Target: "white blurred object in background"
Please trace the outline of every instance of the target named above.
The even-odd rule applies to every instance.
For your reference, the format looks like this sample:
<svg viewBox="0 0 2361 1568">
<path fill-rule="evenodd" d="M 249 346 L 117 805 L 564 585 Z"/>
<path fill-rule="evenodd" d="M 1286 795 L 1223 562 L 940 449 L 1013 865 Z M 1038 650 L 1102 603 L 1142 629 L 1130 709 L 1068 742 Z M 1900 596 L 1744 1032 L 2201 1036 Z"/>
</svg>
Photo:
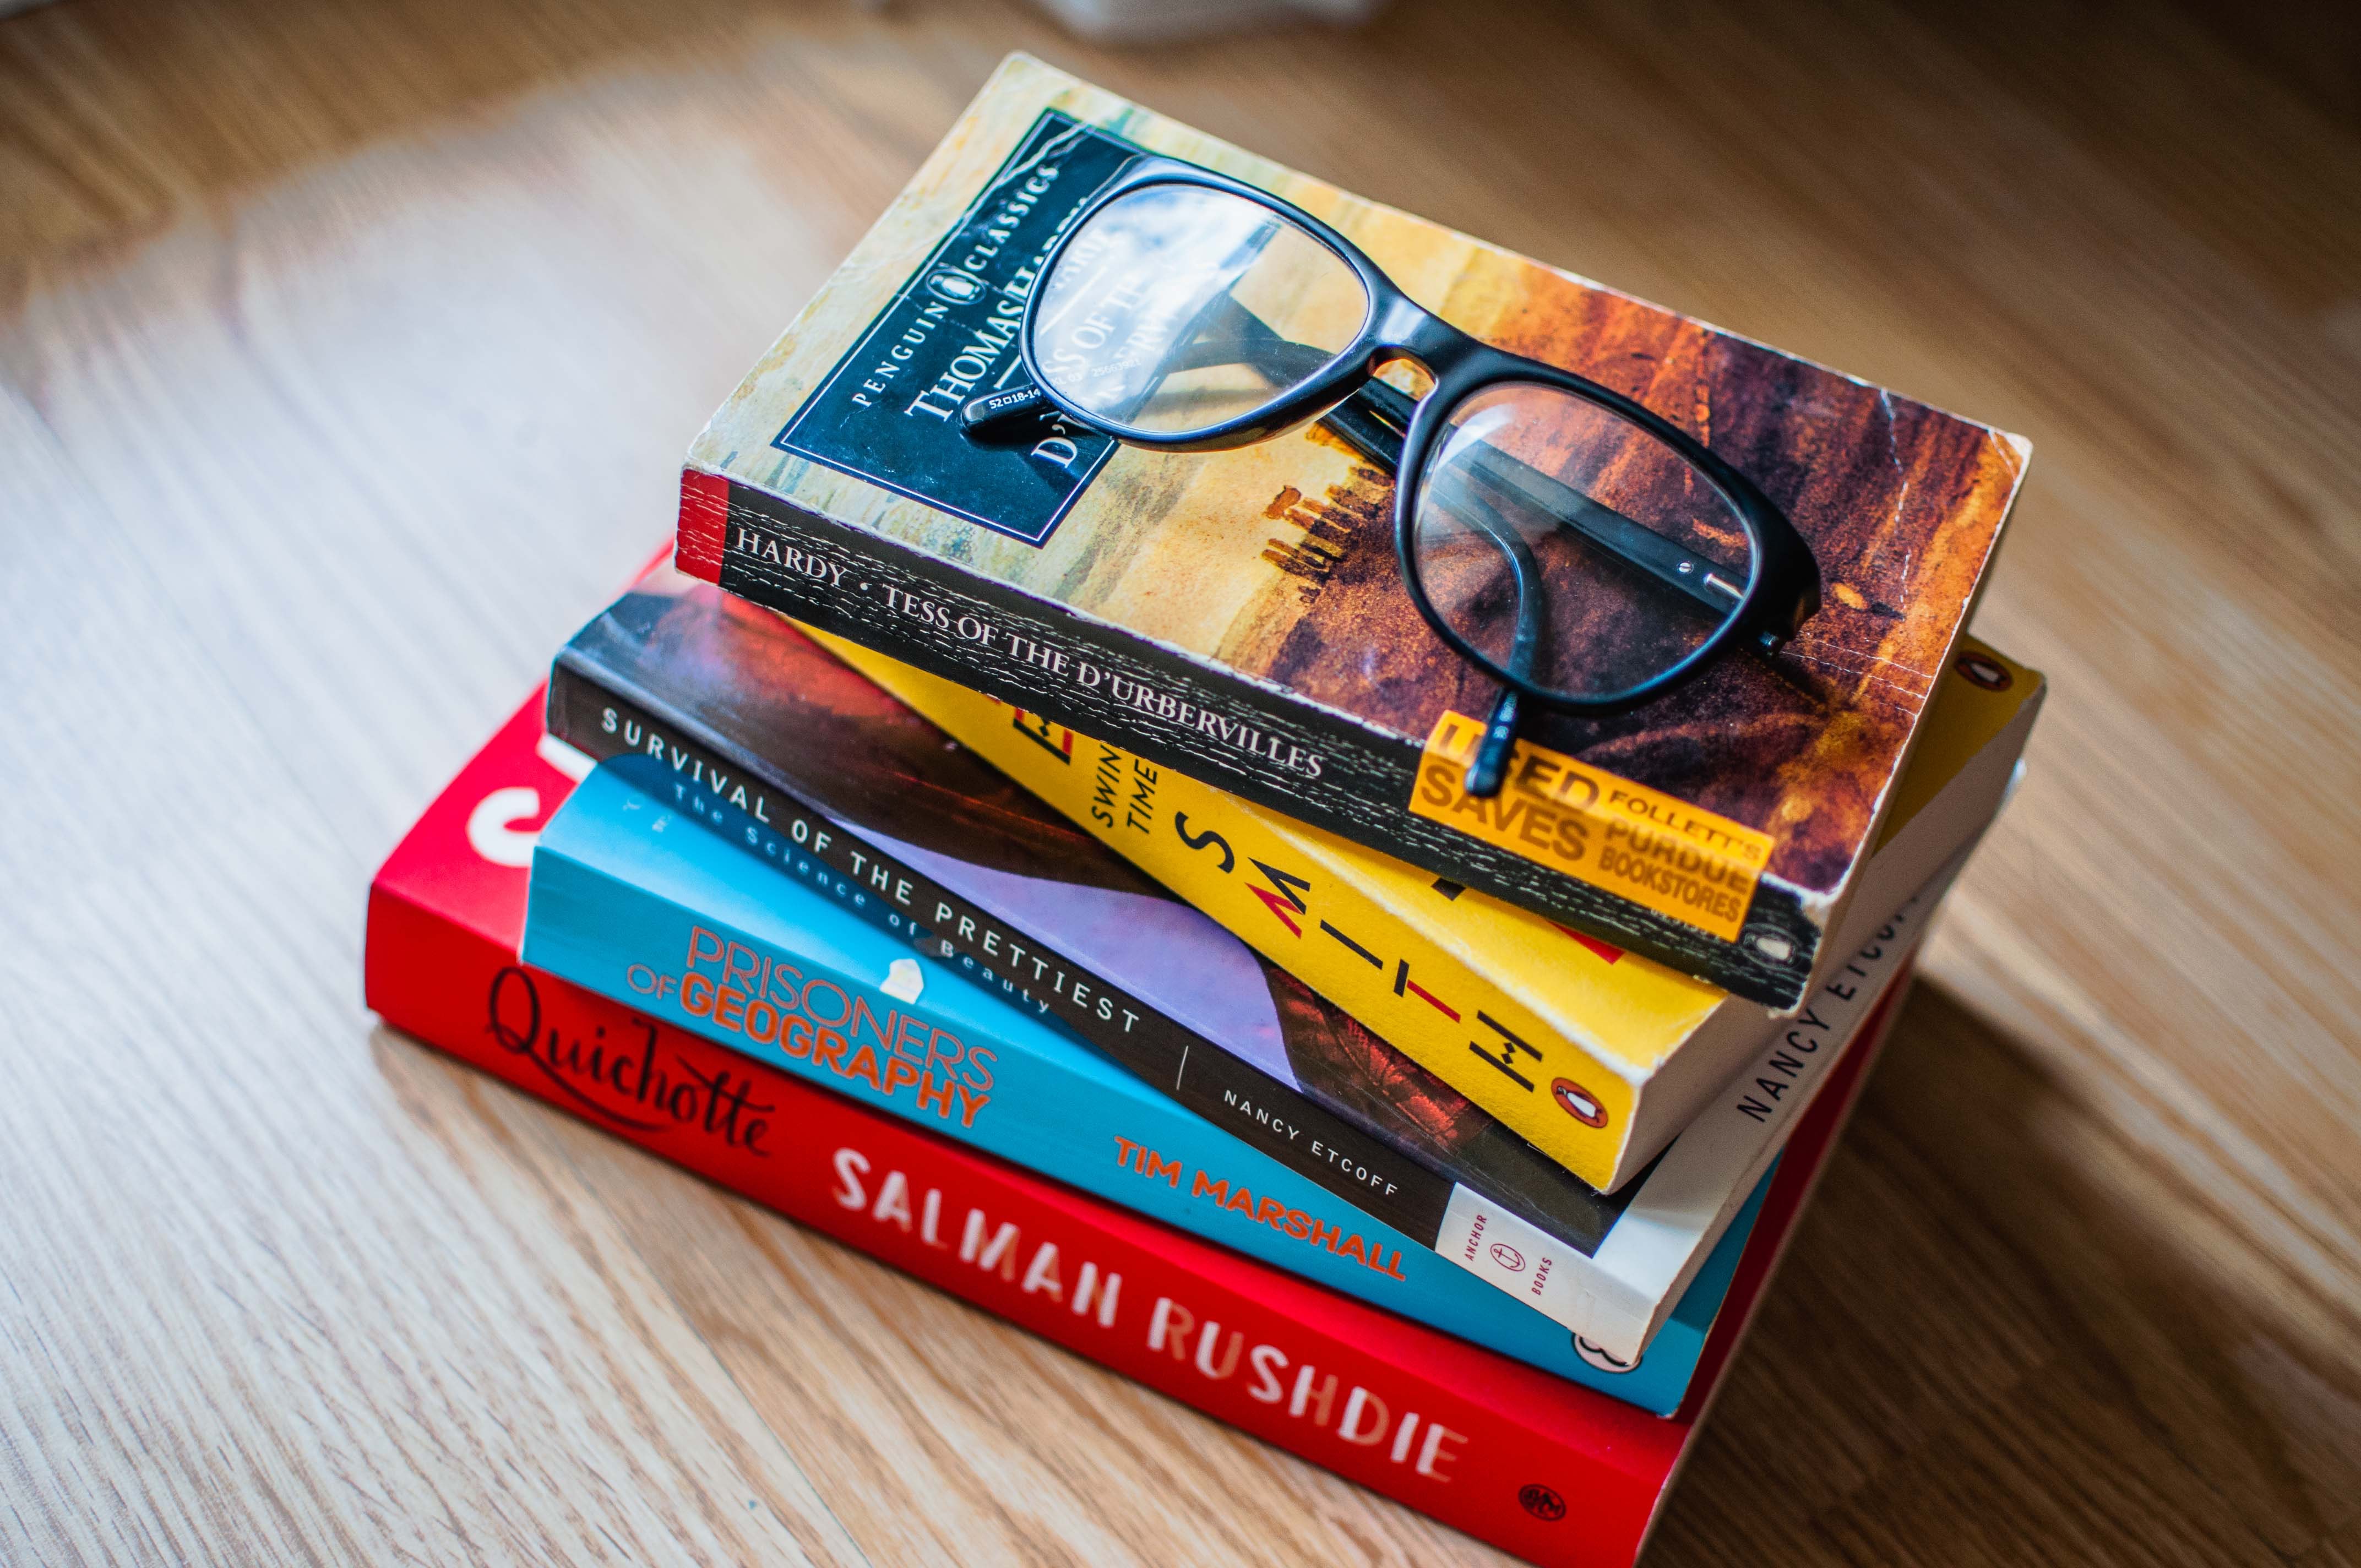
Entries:
<svg viewBox="0 0 2361 1568">
<path fill-rule="evenodd" d="M 1381 6 L 1384 0 L 1036 0 L 1042 8 L 1074 31 L 1095 41 L 1118 44 L 1149 41 L 1306 21 L 1351 26 L 1369 19 Z"/>
</svg>

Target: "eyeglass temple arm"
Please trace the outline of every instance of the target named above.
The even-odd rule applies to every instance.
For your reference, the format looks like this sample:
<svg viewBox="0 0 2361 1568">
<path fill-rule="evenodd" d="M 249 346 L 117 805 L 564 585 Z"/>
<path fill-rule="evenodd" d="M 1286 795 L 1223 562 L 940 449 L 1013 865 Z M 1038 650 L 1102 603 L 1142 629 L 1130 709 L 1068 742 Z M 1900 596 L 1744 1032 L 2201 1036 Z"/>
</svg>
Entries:
<svg viewBox="0 0 2361 1568">
<path fill-rule="evenodd" d="M 1463 464 L 1510 505 L 1521 504 L 1574 528 L 1609 554 L 1653 576 L 1717 620 L 1729 616 L 1744 598 L 1745 584 L 1731 582 L 1719 564 L 1685 549 L 1681 544 L 1496 448 L 1485 446 L 1468 455 Z M 1373 378 L 1321 422 L 1398 478 L 1406 434 L 1416 406 L 1411 396 Z M 1285 339 L 1252 313 L 1224 295 L 1225 324 L 1267 361 L 1292 360 L 1291 376 L 1308 376 L 1326 361 L 1321 350 Z M 1766 626 L 1755 634 L 1754 642 L 1765 654 L 1776 653 L 1798 629 L 1793 624 Z M 1217 356 L 1190 363 L 1230 363 Z"/>
<path fill-rule="evenodd" d="M 1718 564 L 1683 550 L 1679 544 L 1503 452 L 1484 447 L 1460 460 L 1495 497 L 1563 521 L 1616 557 L 1660 580 L 1716 618 L 1726 617 L 1742 598 L 1744 585 L 1730 583 Z M 1323 423 L 1367 455 L 1397 474 L 1412 400 L 1384 382 L 1372 381 L 1324 418 Z"/>
<path fill-rule="evenodd" d="M 1497 491 L 1575 528 L 1618 558 L 1654 576 L 1718 619 L 1727 616 L 1743 598 L 1743 584 L 1731 584 L 1716 563 L 1694 554 L 1664 536 L 1498 449 L 1481 448 L 1466 462 Z M 1289 378 L 1310 375 L 1329 357 L 1318 348 L 1288 341 L 1250 312 L 1225 298 L 1228 341 L 1202 340 L 1166 373 L 1205 365 L 1241 363 L 1272 375 L 1264 366 L 1278 365 Z M 1323 418 L 1323 423 L 1398 477 L 1407 429 L 1416 408 L 1412 398 L 1387 383 L 1373 379 Z M 1765 649 L 1776 648 L 1780 634 L 1765 633 Z M 1231 357 L 1233 342 L 1255 357 Z"/>
<path fill-rule="evenodd" d="M 1317 371 L 1331 357 L 1322 350 L 1284 338 L 1255 314 L 1225 295 L 1210 318 L 1227 330 L 1221 338 L 1206 332 L 1164 367 L 1163 373 L 1235 363 L 1258 372 L 1274 385 L 1289 385 Z M 1468 494 L 1456 508 L 1500 549 L 1510 568 L 1515 623 L 1505 668 L 1512 674 L 1526 679 L 1533 668 L 1545 622 L 1546 586 L 1540 565 L 1522 532 L 1485 497 Z M 1323 422 L 1399 477 L 1404 435 L 1415 405 L 1406 394 L 1374 379 L 1324 418 Z M 1519 724 L 1520 694 L 1515 686 L 1504 686 L 1496 699 L 1463 784 L 1469 795 L 1495 797 L 1504 785 Z"/>
<path fill-rule="evenodd" d="M 1259 373 L 1275 386 L 1289 386 L 1310 377 L 1334 356 L 1312 345 L 1287 339 L 1232 296 L 1224 293 L 1206 313 L 1209 330 L 1199 332 L 1187 347 L 1164 366 L 1165 376 L 1185 370 L 1237 363 Z"/>
<path fill-rule="evenodd" d="M 1743 596 L 1743 587 L 1719 577 L 1715 562 L 1696 556 L 1675 542 L 1499 450 L 1487 446 L 1470 455 L 1466 465 L 1517 500 L 1570 524 L 1626 562 L 1649 572 L 1718 615 L 1725 615 Z M 1398 477 L 1406 433 L 1416 409 L 1412 398 L 1381 380 L 1370 379 L 1322 421 Z M 1328 358 L 1319 348 L 1285 339 L 1255 314 L 1224 295 L 1223 322 L 1247 353 L 1283 367 L 1282 374 L 1299 378 L 1314 372 Z M 1232 359 L 1227 343 L 1202 341 L 1167 371 L 1235 362 L 1264 369 L 1246 357 Z"/>
<path fill-rule="evenodd" d="M 1505 554 L 1510 570 L 1515 622 L 1505 668 L 1518 678 L 1528 678 L 1537 660 L 1548 594 L 1540 565 L 1522 532 L 1483 496 L 1459 496 L 1457 508 Z M 1405 393 L 1374 379 L 1323 419 L 1324 424 L 1399 477 L 1405 432 L 1416 406 Z M 1225 322 L 1244 353 L 1238 359 L 1281 384 L 1312 373 L 1330 357 L 1319 349 L 1285 339 L 1250 312 L 1230 302 Z M 1496 796 L 1504 785 L 1520 720 L 1520 693 L 1514 685 L 1501 688 L 1463 781 L 1467 794 L 1483 799 Z M 1229 347 L 1202 338 L 1175 368 L 1231 363 Z M 1269 366 L 1279 366 L 1286 381 L 1271 376 Z"/>
<path fill-rule="evenodd" d="M 1210 302 L 1178 351 L 1158 365 L 1154 377 L 1137 392 L 1134 405 L 1144 405 L 1170 377 L 1188 370 L 1235 365 L 1255 372 L 1272 387 L 1289 387 L 1316 372 L 1332 356 L 1315 347 L 1286 339 L 1233 298 L 1224 293 Z M 973 398 L 960 409 L 960 425 L 964 433 L 986 438 L 995 429 L 1026 417 L 1056 412 L 1041 388 L 1028 384 Z"/>
<path fill-rule="evenodd" d="M 1682 549 L 1679 544 L 1500 451 L 1487 449 L 1475 454 L 1468 465 L 1511 499 L 1565 522 L 1627 564 L 1645 571 L 1716 617 L 1727 616 L 1743 596 L 1743 585 L 1730 584 L 1716 564 Z M 1314 372 L 1332 356 L 1319 348 L 1286 339 L 1247 309 L 1223 295 L 1207 319 L 1220 329 L 1197 334 L 1184 349 L 1159 367 L 1157 382 L 1185 370 L 1235 364 L 1256 371 L 1273 385 L 1290 385 Z M 1398 478 L 1405 435 L 1416 405 L 1407 394 L 1374 378 L 1322 418 L 1322 423 Z M 1046 393 L 1030 385 L 972 399 L 960 411 L 962 431 L 977 434 L 1023 415 L 1038 415 L 1049 407 Z M 1779 637 L 1766 633 L 1766 646 L 1775 646 Z"/>
<path fill-rule="evenodd" d="M 1547 590 L 1539 565 L 1521 532 L 1480 498 L 1471 497 L 1460 510 L 1501 549 L 1510 566 L 1515 621 L 1506 670 L 1519 679 L 1530 679 L 1546 622 L 1541 608 L 1547 603 Z M 1520 692 L 1514 685 L 1504 685 L 1494 702 L 1482 737 L 1463 777 L 1466 794 L 1483 799 L 1497 795 L 1505 784 L 1521 716 Z"/>
<path fill-rule="evenodd" d="M 1743 586 L 1730 582 L 1718 565 L 1503 452 L 1487 448 L 1472 454 L 1465 462 L 1495 493 L 1568 524 L 1615 556 L 1659 579 L 1708 614 L 1726 617 L 1743 597 Z M 1273 385 L 1289 385 L 1316 371 L 1331 357 L 1323 350 L 1287 339 L 1234 299 L 1224 294 L 1210 304 L 1202 329 L 1159 369 L 1156 383 L 1184 370 L 1235 364 L 1255 371 Z M 1322 418 L 1322 423 L 1397 478 L 1415 401 L 1397 389 L 1373 378 Z M 1021 416 L 1037 416 L 1052 408 L 1044 391 L 1031 385 L 972 399 L 961 411 L 961 430 L 978 435 Z M 1766 652 L 1776 651 L 1794 628 L 1770 628 L 1757 639 Z"/>
</svg>

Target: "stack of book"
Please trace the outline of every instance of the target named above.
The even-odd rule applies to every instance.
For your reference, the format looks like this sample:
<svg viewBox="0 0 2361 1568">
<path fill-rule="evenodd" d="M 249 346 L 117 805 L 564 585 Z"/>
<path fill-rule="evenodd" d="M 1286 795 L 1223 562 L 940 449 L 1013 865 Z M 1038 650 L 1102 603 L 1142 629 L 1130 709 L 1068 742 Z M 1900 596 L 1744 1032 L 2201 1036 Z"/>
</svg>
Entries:
<svg viewBox="0 0 2361 1568">
<path fill-rule="evenodd" d="M 558 652 L 550 679 L 429 810 L 378 875 L 369 909 L 368 996 L 385 1019 L 633 1142 L 1278 1445 L 1537 1563 L 1627 1563 L 1634 1556 L 1865 1072 L 1945 890 L 2007 795 L 2043 692 L 2040 677 L 1964 633 L 2026 462 L 2026 444 L 1284 170 L 1021 57 L 1014 59 L 691 448 L 672 552 Z M 1529 714 L 1497 795 L 1468 789 L 1469 746 L 1493 687 L 1418 619 L 1396 568 L 1390 477 L 1326 422 L 1221 452 L 1156 451 L 1055 420 L 1013 444 L 961 429 L 964 404 L 1023 383 L 1016 337 L 1041 260 L 1096 191 L 1146 150 L 1219 171 L 1312 211 L 1470 334 L 1605 383 L 1727 456 L 1791 519 L 1820 568 L 1822 602 L 1784 647 L 1731 656 L 1664 698 L 1616 715 Z"/>
</svg>

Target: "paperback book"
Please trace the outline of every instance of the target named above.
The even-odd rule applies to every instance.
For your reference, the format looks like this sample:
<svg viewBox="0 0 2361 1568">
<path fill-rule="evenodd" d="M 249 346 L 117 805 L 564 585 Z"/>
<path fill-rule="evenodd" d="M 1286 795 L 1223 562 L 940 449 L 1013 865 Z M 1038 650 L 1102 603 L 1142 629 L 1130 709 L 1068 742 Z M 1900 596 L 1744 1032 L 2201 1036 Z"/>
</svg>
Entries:
<svg viewBox="0 0 2361 1568">
<path fill-rule="evenodd" d="M 1392 1173 L 1417 1168 L 1361 1163 L 1352 1128 L 1268 1121 L 1213 1096 L 1191 1104 L 1191 1063 L 1187 1050 L 1166 1062 L 1163 1080 L 1121 1067 L 1040 1013 L 966 980 L 860 912 L 854 888 L 818 889 L 838 875 L 808 858 L 783 867 L 762 862 L 664 798 L 668 772 L 642 757 L 600 763 L 543 829 L 536 844 L 522 953 L 528 963 L 883 1109 L 1493 1349 L 1664 1412 L 1678 1405 L 1761 1191 L 1749 1196 L 1637 1362 L 1582 1345 L 1589 1322 L 1587 1293 L 1557 1291 L 1554 1276 L 1577 1265 L 1564 1246 L 1530 1255 L 1493 1224 L 1477 1227 L 1445 1252 L 1431 1221 L 1412 1232 L 1381 1215 L 1411 1218 L 1422 1195 L 1397 1185 Z M 1881 992 L 1902 970 L 1910 911 L 1883 945 L 1871 989 L 1856 992 L 1814 1051 L 1841 1052 Z M 1274 1157 L 1280 1144 L 1350 1179 L 1323 1185 Z"/>
<path fill-rule="evenodd" d="M 1730 1080 L 1748 1054 L 1776 1053 L 1793 1100 L 1688 1103 L 1726 1134 L 1691 1133 L 1670 1171 L 1645 1190 L 1604 1195 L 1167 891 L 777 618 L 672 574 L 656 570 L 574 638 L 557 659 L 550 688 L 549 731 L 598 760 L 626 754 L 661 769 L 661 798 L 775 868 L 824 868 L 806 880 L 906 942 L 1099 1046 L 1115 1061 L 1332 1193 L 1511 1292 L 1620 1362 L 1635 1360 L 1777 1148 L 1793 1104 L 1808 1097 L 1825 1053 L 1787 1047 L 1842 1036 L 1845 1011 L 1817 1009 L 1776 1032 L 1758 1007 L 1732 1003 L 1720 1018 L 1748 1036 L 1715 1045 L 1714 1086 Z M 1594 992 L 1594 1014 L 1687 1002 L 1698 984 L 1634 959 Z M 1154 776 L 1127 772 L 1109 811 L 1159 813 Z M 1491 1241 L 1509 1241 L 1518 1269 L 1495 1263 Z"/>
<path fill-rule="evenodd" d="M 1592 938 L 1151 763 L 1137 755 L 823 632 L 818 640 L 1139 868 L 1589 1185 L 1612 1192 L 1653 1159 L 1765 1038 L 1762 1007 Z M 1861 911 L 1889 911 L 1983 832 L 2009 790 L 2045 690 L 2041 676 L 1968 638 L 1946 672 L 1856 894 Z"/>
<path fill-rule="evenodd" d="M 429 808 L 371 883 L 365 965 L 368 1002 L 389 1024 L 603 1129 L 1143 1384 L 1524 1559 L 1572 1568 L 1621 1568 L 1637 1555 L 1841 1121 L 1880 1029 L 1845 1058 L 1789 1142 L 1679 1412 L 1664 1420 L 1203 1242 L 876 1112 L 518 962 L 533 834 L 571 787 L 577 757 L 542 742 L 538 698 L 519 712 Z"/>
<path fill-rule="evenodd" d="M 677 558 L 683 569 L 831 632 L 1176 771 L 1786 1012 L 1800 1007 L 1828 955 L 1935 688 L 1970 614 L 2030 453 L 2026 443 L 1328 186 L 1018 56 L 1010 58 L 869 235 L 708 424 L 684 466 Z M 1042 258 L 1083 204 L 1144 149 L 1218 171 L 1306 208 L 1356 243 L 1415 297 L 1488 343 L 1581 373 L 1650 409 L 1741 469 L 1792 521 L 1819 565 L 1822 607 L 1778 654 L 1731 656 L 1675 694 L 1612 719 L 1536 714 L 1499 796 L 1483 800 L 1464 789 L 1465 736 L 1495 695 L 1490 680 L 1440 642 L 1415 613 L 1394 565 L 1389 479 L 1323 424 L 1225 453 L 1152 453 L 1074 427 L 1009 447 L 968 440 L 956 419 L 963 400 L 1021 381 L 1016 333 Z"/>
</svg>

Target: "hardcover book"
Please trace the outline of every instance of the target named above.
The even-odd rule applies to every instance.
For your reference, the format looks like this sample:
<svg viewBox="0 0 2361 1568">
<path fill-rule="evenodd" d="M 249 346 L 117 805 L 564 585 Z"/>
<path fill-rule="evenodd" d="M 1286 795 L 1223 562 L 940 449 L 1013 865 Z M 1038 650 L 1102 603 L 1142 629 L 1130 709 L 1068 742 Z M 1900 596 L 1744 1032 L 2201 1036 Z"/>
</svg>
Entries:
<svg viewBox="0 0 2361 1568">
<path fill-rule="evenodd" d="M 1117 1066 L 1034 1010 L 967 981 L 812 885 L 837 874 L 814 861 L 780 869 L 763 864 L 639 786 L 664 776 L 642 759 L 620 758 L 597 767 L 542 830 L 534 852 L 522 953 L 525 962 L 884 1110 L 1455 1334 L 1664 1412 L 1677 1406 L 1760 1194 L 1751 1197 L 1636 1365 L 1597 1356 L 1541 1307 L 1549 1297 L 1549 1257 L 1528 1262 L 1520 1291 L 1378 1215 L 1409 1216 L 1426 1195 L 1394 1181 L 1418 1168 L 1360 1160 L 1351 1132 L 1326 1120 L 1274 1128 L 1248 1105 L 1191 1093 L 1191 1062 L 1172 1063 L 1178 1096 Z M 1274 1157 L 1280 1145 L 1303 1149 L 1363 1189 L 1355 1201 Z M 1875 999 L 1865 992 L 1827 1049 L 1840 1050 Z M 1479 1253 L 1494 1243 L 1481 1231 L 1463 1245 Z M 1232 1129 L 1264 1128 L 1250 1141 Z"/>
<path fill-rule="evenodd" d="M 830 1093 L 518 962 L 533 831 L 572 787 L 571 757 L 539 741 L 538 698 L 516 714 L 423 816 L 371 883 L 365 963 L 368 1003 L 390 1025 L 647 1150 L 1188 1405 L 1527 1560 L 1575 1568 L 1622 1568 L 1637 1556 L 1865 1069 L 1867 1049 L 1849 1053 L 1788 1144 L 1679 1413 L 1664 1420 L 1166 1227 Z"/>
<path fill-rule="evenodd" d="M 557 657 L 550 686 L 549 731 L 598 761 L 624 754 L 661 767 L 661 798 L 773 866 L 826 868 L 806 886 L 862 895 L 856 909 L 905 942 L 1093 1041 L 1122 1065 L 1345 1200 L 1517 1295 L 1622 1363 L 1635 1359 L 1759 1178 L 1831 1053 L 1816 1048 L 1848 1029 L 1851 997 L 1775 1033 L 1759 1007 L 1737 1002 L 1719 1010 L 1711 1089 L 1730 1079 L 1749 1051 L 1775 1058 L 1762 1068 L 1792 1096 L 1687 1100 L 1697 1119 L 1671 1166 L 1641 1190 L 1608 1197 L 1172 894 L 774 615 L 659 569 L 578 633 Z M 1698 984 L 1633 959 L 1592 988 L 1593 1013 L 1642 1015 L 1691 1004 Z M 1155 822 L 1168 809 L 1152 773 L 1126 765 L 1105 789 L 1111 817 Z M 1521 1267 L 1503 1268 L 1476 1236 L 1509 1242 Z M 1990 800 L 1949 842 L 1956 850 L 1990 814 Z M 1420 980 L 1467 999 L 1422 967 Z"/>
<path fill-rule="evenodd" d="M 2027 444 L 1294 173 L 1022 57 L 1011 57 L 870 234 L 697 436 L 684 468 L 677 558 L 683 569 L 818 627 L 1200 780 L 1784 1011 L 1803 1003 L 1894 795 L 1924 711 L 1966 621 L 2029 456 Z M 1503 792 L 1488 801 L 1462 788 L 1469 723 L 1494 697 L 1491 681 L 1441 643 L 1413 610 L 1393 558 L 1390 480 L 1324 423 L 1223 454 L 1154 453 L 1071 427 L 1013 447 L 978 444 L 958 427 L 962 400 L 1022 381 L 1015 334 L 1042 258 L 1084 203 L 1144 149 L 1215 170 L 1304 207 L 1359 246 L 1415 298 L 1484 341 L 1585 375 L 1661 415 L 1740 470 L 1792 520 L 1819 565 L 1823 605 L 1778 654 L 1734 654 L 1673 695 L 1612 719 L 1534 713 Z"/>
<path fill-rule="evenodd" d="M 1763 1041 L 1767 1021 L 1761 1005 L 1154 764 L 1130 752 L 826 633 L 814 634 L 829 648 L 1336 1006 L 1593 1187 L 1614 1191 L 1657 1156 Z M 2009 789 L 2045 689 L 2041 676 L 1967 637 L 1944 676 L 1858 890 L 1860 911 L 1891 910 L 1981 836 Z"/>
</svg>

